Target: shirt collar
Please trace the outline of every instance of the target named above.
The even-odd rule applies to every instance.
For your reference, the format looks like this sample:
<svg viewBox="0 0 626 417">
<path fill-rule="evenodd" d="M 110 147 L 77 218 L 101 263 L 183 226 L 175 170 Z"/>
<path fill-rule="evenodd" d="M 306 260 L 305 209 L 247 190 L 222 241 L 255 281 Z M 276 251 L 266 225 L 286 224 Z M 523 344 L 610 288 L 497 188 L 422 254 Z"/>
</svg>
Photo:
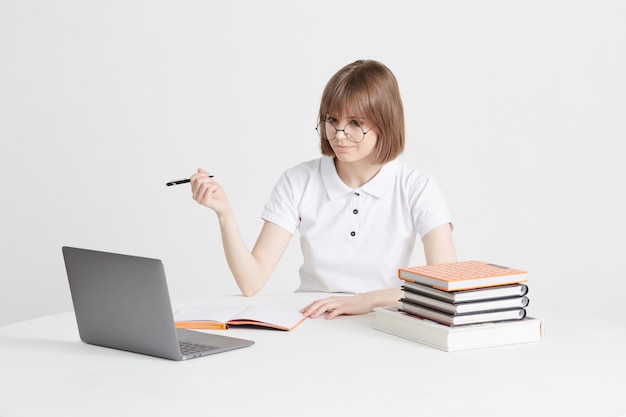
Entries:
<svg viewBox="0 0 626 417">
<path fill-rule="evenodd" d="M 322 180 L 330 199 L 335 199 L 354 192 L 357 190 L 370 194 L 376 197 L 382 197 L 391 187 L 397 168 L 399 162 L 396 160 L 391 161 L 383 165 L 378 173 L 368 182 L 358 189 L 353 189 L 347 186 L 338 176 L 334 162 L 334 158 L 325 155 L 321 162 L 321 170 Z"/>
</svg>

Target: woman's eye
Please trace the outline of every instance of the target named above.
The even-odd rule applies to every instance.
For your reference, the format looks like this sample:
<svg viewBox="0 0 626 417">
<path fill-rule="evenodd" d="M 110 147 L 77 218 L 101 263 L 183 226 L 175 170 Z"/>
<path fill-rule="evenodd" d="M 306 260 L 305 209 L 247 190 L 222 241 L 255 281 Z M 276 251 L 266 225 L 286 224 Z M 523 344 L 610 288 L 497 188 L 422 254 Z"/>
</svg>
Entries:
<svg viewBox="0 0 626 417">
<path fill-rule="evenodd" d="M 333 117 L 328 117 L 326 120 L 326 122 L 333 123 L 333 124 L 337 122 L 337 119 Z"/>
<path fill-rule="evenodd" d="M 353 120 L 349 123 L 356 126 L 360 126 L 360 122 L 356 120 Z"/>
</svg>

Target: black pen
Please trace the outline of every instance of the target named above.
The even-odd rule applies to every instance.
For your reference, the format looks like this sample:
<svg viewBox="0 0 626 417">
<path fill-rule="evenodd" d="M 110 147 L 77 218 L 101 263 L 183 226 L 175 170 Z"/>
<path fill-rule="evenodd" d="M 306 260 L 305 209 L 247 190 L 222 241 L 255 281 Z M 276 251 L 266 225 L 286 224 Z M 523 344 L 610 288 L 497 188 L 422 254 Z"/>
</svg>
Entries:
<svg viewBox="0 0 626 417">
<path fill-rule="evenodd" d="M 190 179 L 185 179 L 173 180 L 171 181 L 166 183 L 166 186 L 170 186 L 188 183 L 190 182 Z M 211 178 L 215 177 L 213 175 L 209 175 L 210 179 Z"/>
</svg>

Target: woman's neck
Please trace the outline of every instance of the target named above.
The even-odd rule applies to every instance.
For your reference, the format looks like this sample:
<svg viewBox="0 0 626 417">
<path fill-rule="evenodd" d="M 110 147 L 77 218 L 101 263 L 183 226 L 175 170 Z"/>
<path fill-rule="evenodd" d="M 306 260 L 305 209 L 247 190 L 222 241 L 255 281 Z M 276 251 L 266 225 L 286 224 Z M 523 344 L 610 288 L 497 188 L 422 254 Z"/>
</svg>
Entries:
<svg viewBox="0 0 626 417">
<path fill-rule="evenodd" d="M 382 167 L 382 164 L 373 164 L 362 161 L 356 162 L 343 162 L 335 158 L 334 161 L 337 173 L 340 179 L 350 188 L 359 188 L 371 180 L 379 172 Z"/>
</svg>

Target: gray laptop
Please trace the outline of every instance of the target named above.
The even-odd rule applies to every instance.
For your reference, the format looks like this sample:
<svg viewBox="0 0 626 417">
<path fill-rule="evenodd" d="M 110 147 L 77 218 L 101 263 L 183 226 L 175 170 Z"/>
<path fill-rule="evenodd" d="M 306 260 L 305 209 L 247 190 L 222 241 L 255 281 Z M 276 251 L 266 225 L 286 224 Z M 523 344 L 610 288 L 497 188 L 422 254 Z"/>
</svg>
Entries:
<svg viewBox="0 0 626 417">
<path fill-rule="evenodd" d="M 62 248 L 80 338 L 85 343 L 174 360 L 185 360 L 254 345 L 254 341 L 178 328 L 175 327 L 163 264 L 160 260 L 70 247 Z"/>
</svg>

